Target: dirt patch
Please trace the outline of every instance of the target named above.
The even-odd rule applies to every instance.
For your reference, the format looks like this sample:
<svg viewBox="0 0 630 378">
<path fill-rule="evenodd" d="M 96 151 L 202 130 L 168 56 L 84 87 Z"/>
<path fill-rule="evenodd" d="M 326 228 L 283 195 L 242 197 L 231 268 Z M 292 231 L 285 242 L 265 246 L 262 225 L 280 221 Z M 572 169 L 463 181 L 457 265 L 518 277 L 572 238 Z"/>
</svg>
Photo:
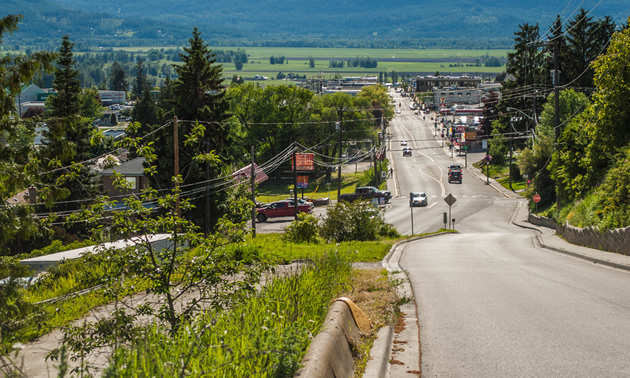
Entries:
<svg viewBox="0 0 630 378">
<path fill-rule="evenodd" d="M 399 299 L 395 292 L 395 288 L 389 282 L 387 270 L 380 267 L 380 263 L 375 264 L 371 263 L 366 263 L 361 265 L 362 269 L 353 269 L 351 281 L 351 287 L 341 295 L 348 297 L 360 308 L 364 311 L 369 318 L 371 323 L 371 328 L 369 332 L 361 335 L 360 345 L 355 348 L 355 363 L 354 376 L 358 377 L 362 376 L 367 362 L 369 358 L 369 353 L 377 334 L 378 330 L 383 326 L 392 324 L 398 307 Z"/>
</svg>

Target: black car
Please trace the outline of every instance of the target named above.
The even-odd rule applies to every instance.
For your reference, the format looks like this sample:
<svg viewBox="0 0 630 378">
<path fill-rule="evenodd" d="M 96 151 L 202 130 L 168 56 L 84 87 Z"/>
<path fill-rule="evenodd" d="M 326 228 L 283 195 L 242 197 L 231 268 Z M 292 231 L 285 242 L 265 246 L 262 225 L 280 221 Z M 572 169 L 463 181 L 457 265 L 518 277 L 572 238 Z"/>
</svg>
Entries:
<svg viewBox="0 0 630 378">
<path fill-rule="evenodd" d="M 452 171 L 448 174 L 448 183 L 455 182 L 462 183 L 462 172 Z"/>
<path fill-rule="evenodd" d="M 411 148 L 407 147 L 403 149 L 403 157 L 408 156 L 412 156 L 412 152 Z"/>
</svg>

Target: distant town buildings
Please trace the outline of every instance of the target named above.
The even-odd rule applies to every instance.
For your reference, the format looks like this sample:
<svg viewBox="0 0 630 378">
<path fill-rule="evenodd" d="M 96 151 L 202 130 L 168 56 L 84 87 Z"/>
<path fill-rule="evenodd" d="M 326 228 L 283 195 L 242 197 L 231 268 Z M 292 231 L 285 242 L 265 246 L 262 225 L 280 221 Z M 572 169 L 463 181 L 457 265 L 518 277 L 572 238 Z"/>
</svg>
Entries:
<svg viewBox="0 0 630 378">
<path fill-rule="evenodd" d="M 21 90 L 20 94 L 16 97 L 15 102 L 16 108 L 21 116 L 23 116 L 25 112 L 32 108 L 39 108 L 44 109 L 47 96 L 55 95 L 55 91 L 51 89 L 43 89 L 33 83 L 29 85 L 25 85 Z M 104 106 L 109 106 L 115 104 L 123 104 L 127 101 L 125 91 L 118 91 L 100 90 L 98 91 L 101 103 Z"/>
<path fill-rule="evenodd" d="M 482 77 L 474 76 L 417 76 L 415 83 L 416 92 L 433 92 L 433 103 L 441 109 L 450 108 L 454 105 L 480 105 L 484 97 L 491 90 L 500 93 L 501 83 L 483 83 Z"/>
</svg>

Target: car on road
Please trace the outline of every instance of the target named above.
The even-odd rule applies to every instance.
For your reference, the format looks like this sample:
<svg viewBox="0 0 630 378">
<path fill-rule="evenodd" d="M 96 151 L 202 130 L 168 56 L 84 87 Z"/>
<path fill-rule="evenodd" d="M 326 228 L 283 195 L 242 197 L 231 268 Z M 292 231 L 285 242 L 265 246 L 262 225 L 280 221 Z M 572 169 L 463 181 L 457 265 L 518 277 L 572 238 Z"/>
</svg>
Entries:
<svg viewBox="0 0 630 378">
<path fill-rule="evenodd" d="M 398 109 L 396 112 L 397 114 L 401 114 L 401 110 Z"/>
<path fill-rule="evenodd" d="M 410 193 L 410 205 L 411 207 L 422 206 L 427 206 L 428 204 L 428 199 L 426 193 L 422 192 L 414 192 Z"/>
<path fill-rule="evenodd" d="M 410 156 L 412 156 L 412 152 L 411 148 L 407 147 L 403 149 L 403 157 Z"/>
<path fill-rule="evenodd" d="M 269 204 L 260 208 L 256 209 L 258 213 L 256 219 L 260 222 L 265 222 L 268 218 L 288 216 L 293 216 L 295 212 L 295 206 L 293 205 L 293 201 L 285 201 L 276 201 Z M 313 209 L 312 203 L 308 204 L 298 204 L 298 213 L 312 213 Z"/>
<path fill-rule="evenodd" d="M 459 182 L 457 183 L 462 184 L 462 175 L 463 177 L 461 170 L 460 171 L 456 171 L 452 170 L 448 175 L 448 183 L 455 182 Z"/>
<path fill-rule="evenodd" d="M 405 140 L 401 140 L 400 143 L 401 146 L 407 146 L 407 141 Z"/>
<path fill-rule="evenodd" d="M 450 165 L 449 168 L 448 172 L 449 174 L 453 171 L 456 171 L 461 172 L 462 168 L 461 165 L 453 164 L 454 165 Z"/>
</svg>

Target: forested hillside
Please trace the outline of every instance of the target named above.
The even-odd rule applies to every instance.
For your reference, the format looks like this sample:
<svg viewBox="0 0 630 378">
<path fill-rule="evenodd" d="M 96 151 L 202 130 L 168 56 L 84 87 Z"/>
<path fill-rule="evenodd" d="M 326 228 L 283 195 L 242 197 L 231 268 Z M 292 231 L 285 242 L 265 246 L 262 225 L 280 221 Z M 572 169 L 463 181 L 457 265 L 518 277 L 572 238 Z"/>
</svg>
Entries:
<svg viewBox="0 0 630 378">
<path fill-rule="evenodd" d="M 573 8 L 564 5 L 550 6 L 547 1 L 535 0 L 526 2 L 512 1 L 484 1 L 472 2 L 459 0 L 439 3 L 422 1 L 396 0 L 385 2 L 375 0 L 339 1 L 328 0 L 307 2 L 293 0 L 256 2 L 250 0 L 218 1 L 157 0 L 149 2 L 137 0 L 97 2 L 89 0 L 4 0 L 3 14 L 24 14 L 25 18 L 19 31 L 8 40 L 41 46 L 50 41 L 57 43 L 64 34 L 69 34 L 81 50 L 84 43 L 101 46 L 148 45 L 181 45 L 196 25 L 212 45 L 231 44 L 255 45 L 266 44 L 304 46 L 316 46 L 407 47 L 505 48 L 511 45 L 514 31 L 519 24 L 537 22 L 545 26 L 550 25 L 558 13 L 564 18 L 572 17 Z M 592 8 L 592 15 L 596 17 L 608 15 L 618 22 L 624 21 L 626 5 L 622 0 L 612 0 L 604 3 L 580 4 L 587 9 Z"/>
</svg>

